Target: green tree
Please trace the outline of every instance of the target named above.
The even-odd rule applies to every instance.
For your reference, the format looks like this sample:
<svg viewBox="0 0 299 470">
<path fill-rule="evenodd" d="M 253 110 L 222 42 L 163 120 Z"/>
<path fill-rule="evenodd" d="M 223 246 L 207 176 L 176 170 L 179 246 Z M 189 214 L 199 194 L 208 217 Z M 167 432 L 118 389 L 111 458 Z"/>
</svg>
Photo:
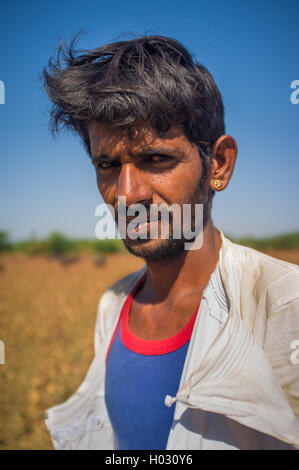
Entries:
<svg viewBox="0 0 299 470">
<path fill-rule="evenodd" d="M 47 250 L 48 254 L 53 255 L 61 255 L 69 252 L 73 249 L 73 245 L 74 245 L 72 241 L 64 235 L 58 232 L 52 232 L 49 236 L 47 240 Z"/>
<path fill-rule="evenodd" d="M 11 250 L 12 246 L 11 242 L 9 241 L 9 237 L 7 232 L 3 231 L 0 231 L 0 252 L 4 252 L 9 251 Z"/>
</svg>

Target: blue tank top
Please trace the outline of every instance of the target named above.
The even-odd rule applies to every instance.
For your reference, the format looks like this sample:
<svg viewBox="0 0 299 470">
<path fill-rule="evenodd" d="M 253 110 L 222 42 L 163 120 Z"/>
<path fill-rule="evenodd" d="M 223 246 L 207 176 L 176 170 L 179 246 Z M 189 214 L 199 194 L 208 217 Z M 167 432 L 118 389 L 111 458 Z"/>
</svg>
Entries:
<svg viewBox="0 0 299 470">
<path fill-rule="evenodd" d="M 145 280 L 145 275 L 137 284 L 125 302 L 107 354 L 106 365 L 105 398 L 109 416 L 116 438 L 116 450 L 162 450 L 166 448 L 167 442 L 173 419 L 175 407 L 165 407 L 165 395 L 175 396 L 178 390 L 185 359 L 193 327 L 198 309 L 184 328 L 177 334 L 169 338 L 161 340 L 145 340 L 137 337 L 130 331 L 128 322 L 130 307 L 134 296 Z"/>
</svg>

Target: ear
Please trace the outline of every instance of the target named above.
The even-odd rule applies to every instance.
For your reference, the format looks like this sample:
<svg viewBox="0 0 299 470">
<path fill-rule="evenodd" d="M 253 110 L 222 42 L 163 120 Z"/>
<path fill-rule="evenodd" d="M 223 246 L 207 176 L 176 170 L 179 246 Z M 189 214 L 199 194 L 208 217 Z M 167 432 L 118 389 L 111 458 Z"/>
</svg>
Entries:
<svg viewBox="0 0 299 470">
<path fill-rule="evenodd" d="M 228 135 L 221 135 L 213 145 L 213 157 L 211 166 L 210 181 L 211 190 L 215 190 L 215 185 L 214 187 L 215 180 L 220 179 L 223 184 L 222 189 L 226 188 L 229 182 L 233 172 L 235 164 L 238 151 L 237 143 L 234 138 Z"/>
</svg>

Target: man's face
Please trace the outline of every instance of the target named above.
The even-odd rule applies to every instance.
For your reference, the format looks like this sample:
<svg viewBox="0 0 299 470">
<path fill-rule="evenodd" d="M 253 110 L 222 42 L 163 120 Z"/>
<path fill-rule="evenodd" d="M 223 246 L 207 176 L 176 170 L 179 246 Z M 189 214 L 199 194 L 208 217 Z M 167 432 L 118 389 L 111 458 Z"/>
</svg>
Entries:
<svg viewBox="0 0 299 470">
<path fill-rule="evenodd" d="M 119 196 L 126 197 L 126 207 L 136 204 L 143 204 L 149 210 L 151 204 L 163 204 L 168 207 L 175 203 L 181 207 L 185 204 L 203 203 L 204 207 L 204 226 L 209 216 L 209 186 L 208 177 L 205 182 L 202 177 L 202 165 L 197 146 L 189 141 L 179 127 L 173 127 L 160 138 L 153 130 L 142 127 L 129 137 L 127 133 L 116 130 L 95 122 L 89 126 L 89 135 L 92 158 L 97 174 L 97 184 L 104 201 L 114 207 L 116 214 L 119 207 Z M 166 260 L 176 256 L 184 250 L 185 239 L 175 239 L 171 236 L 167 239 L 162 239 L 159 226 L 159 236 L 156 240 L 150 238 L 133 240 L 128 237 L 123 241 L 130 252 L 149 261 L 154 261 L 162 258 Z M 146 226 L 148 234 L 150 230 L 150 222 Z M 170 226 L 170 236 L 172 231 Z"/>
</svg>

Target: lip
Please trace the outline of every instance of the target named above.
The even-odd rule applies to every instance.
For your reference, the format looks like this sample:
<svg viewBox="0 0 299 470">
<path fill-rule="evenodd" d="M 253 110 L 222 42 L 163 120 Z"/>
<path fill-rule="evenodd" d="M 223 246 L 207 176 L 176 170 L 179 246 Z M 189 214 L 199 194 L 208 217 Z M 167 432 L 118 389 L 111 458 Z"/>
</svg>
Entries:
<svg viewBox="0 0 299 470">
<path fill-rule="evenodd" d="M 126 231 L 128 236 L 130 236 L 130 234 L 137 234 L 142 235 L 140 234 L 148 233 L 150 229 L 154 227 L 156 224 L 156 227 L 160 219 L 155 219 L 157 220 L 147 220 L 141 223 L 134 225 L 134 227 L 130 227 L 128 223 L 126 226 Z"/>
<path fill-rule="evenodd" d="M 138 223 L 134 224 L 134 227 L 138 229 L 143 228 L 141 227 L 149 226 L 153 224 L 155 224 L 159 222 L 159 219 L 153 220 L 148 220 L 150 219 L 143 221 L 138 221 Z M 128 228 L 130 222 L 129 222 L 125 224 L 127 225 Z"/>
<path fill-rule="evenodd" d="M 141 226 L 147 224 L 154 223 L 160 220 L 160 217 L 157 218 L 153 219 L 150 219 L 150 218 L 143 220 L 138 220 L 137 223 L 137 227 L 138 225 Z M 118 218 L 118 223 L 123 223 L 127 225 L 129 225 L 129 223 L 137 218 L 139 216 L 135 216 L 131 217 L 123 218 Z"/>
</svg>

